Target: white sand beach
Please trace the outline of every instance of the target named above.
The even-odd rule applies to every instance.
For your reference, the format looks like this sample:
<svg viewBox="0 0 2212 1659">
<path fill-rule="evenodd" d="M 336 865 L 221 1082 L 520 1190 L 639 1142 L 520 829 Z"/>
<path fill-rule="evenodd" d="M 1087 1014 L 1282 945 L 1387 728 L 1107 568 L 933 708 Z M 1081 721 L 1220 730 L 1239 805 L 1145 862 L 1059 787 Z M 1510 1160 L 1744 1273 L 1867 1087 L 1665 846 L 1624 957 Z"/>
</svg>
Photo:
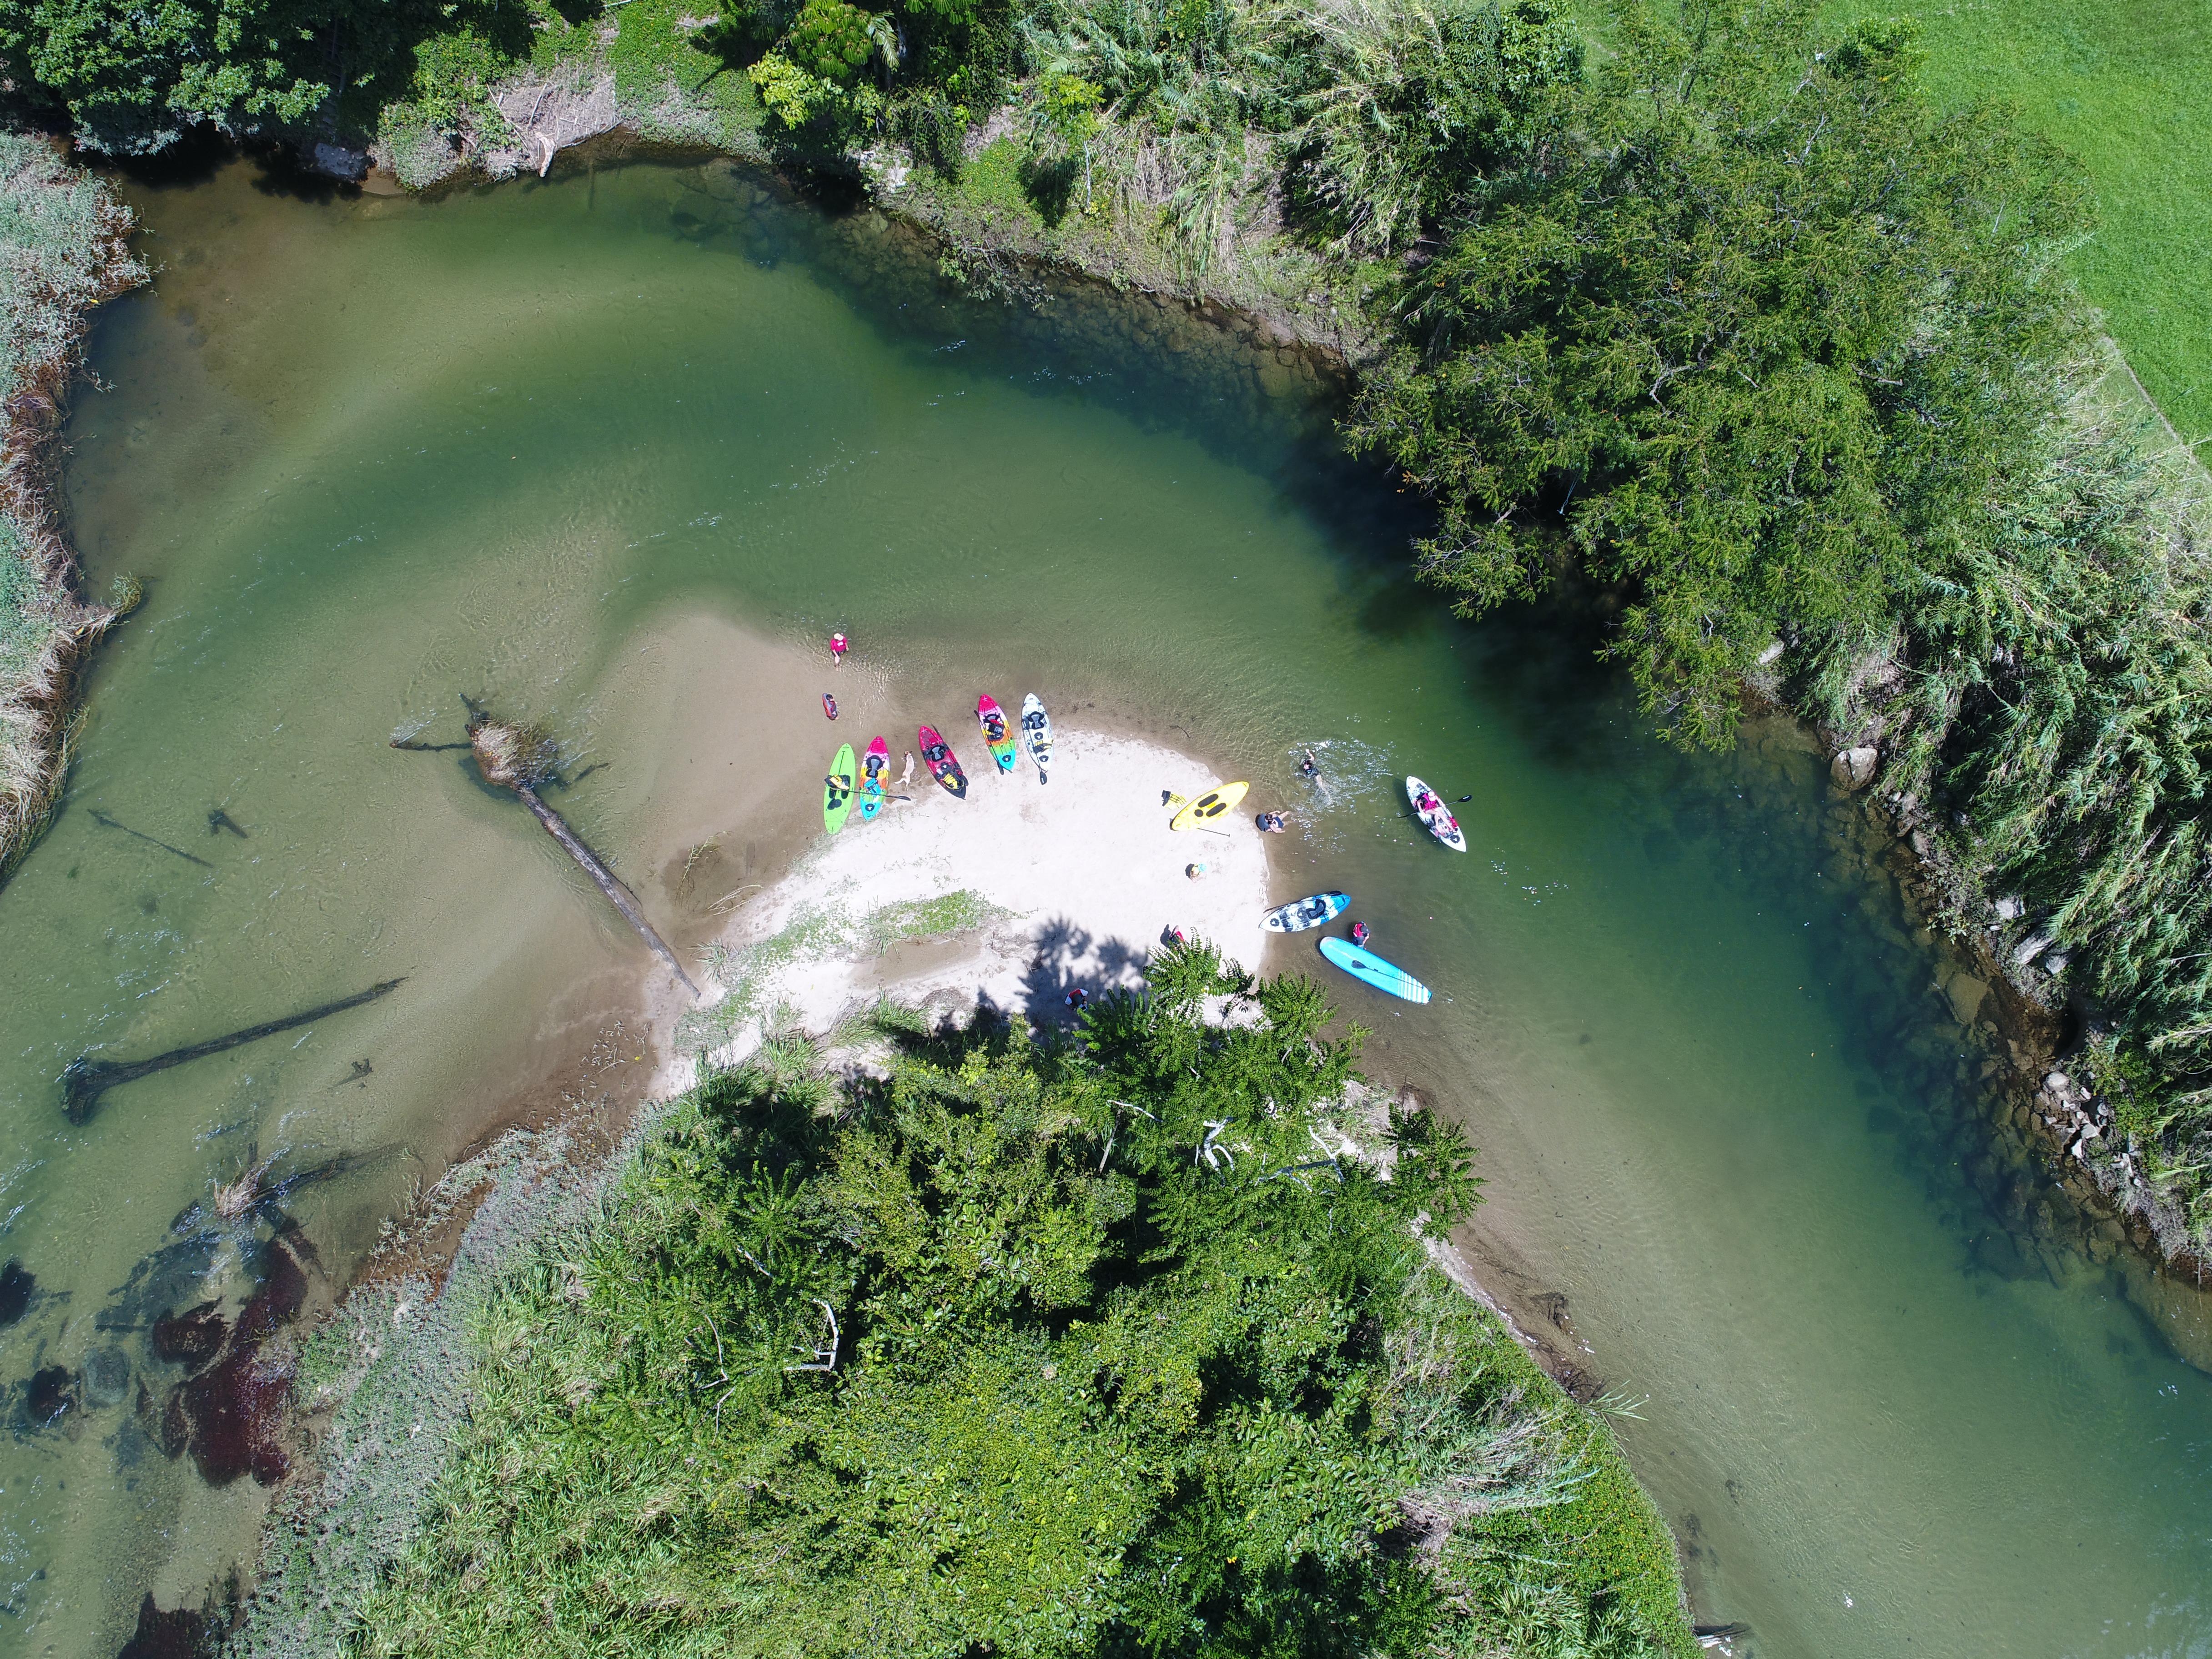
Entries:
<svg viewBox="0 0 2212 1659">
<path fill-rule="evenodd" d="M 1037 1023 L 1065 1018 L 1066 991 L 1133 984 L 1171 927 L 1216 944 L 1228 957 L 1256 967 L 1266 937 L 1261 918 L 1269 905 L 1267 838 L 1242 811 L 1226 814 L 1215 829 L 1171 831 L 1164 791 L 1194 797 L 1217 781 L 1201 763 L 1156 745 L 1077 729 L 1061 729 L 1047 784 L 1024 756 L 1012 775 L 998 774 L 979 738 L 952 738 L 970 778 L 965 799 L 953 798 L 917 766 L 906 804 L 821 838 L 778 884 L 745 902 L 709 952 L 721 979 L 704 988 L 709 1004 L 738 987 L 753 1018 L 733 1024 L 725 1060 L 757 1041 L 760 1012 L 775 1011 L 817 1032 L 884 997 L 964 1015 L 980 1003 Z M 689 1081 L 689 1060 L 671 1065 L 666 1087 Z M 895 748 L 891 776 L 898 777 L 905 750 Z M 1206 866 L 1200 879 L 1186 874 L 1194 862 Z"/>
</svg>

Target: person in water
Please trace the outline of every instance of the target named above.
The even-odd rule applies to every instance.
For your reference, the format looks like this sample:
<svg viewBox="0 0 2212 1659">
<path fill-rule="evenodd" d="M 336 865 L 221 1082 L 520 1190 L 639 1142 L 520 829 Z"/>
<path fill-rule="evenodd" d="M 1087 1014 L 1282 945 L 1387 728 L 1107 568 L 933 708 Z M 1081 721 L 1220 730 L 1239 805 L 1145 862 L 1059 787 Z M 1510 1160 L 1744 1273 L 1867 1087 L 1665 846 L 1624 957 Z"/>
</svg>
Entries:
<svg viewBox="0 0 2212 1659">
<path fill-rule="evenodd" d="M 1304 752 L 1298 769 L 1303 776 L 1318 781 L 1319 769 L 1312 750 L 1309 750 Z"/>
<path fill-rule="evenodd" d="M 847 637 L 841 630 L 832 633 L 830 644 L 833 658 L 833 665 L 842 666 L 842 658 L 849 647 Z"/>
<path fill-rule="evenodd" d="M 1351 929 L 1351 939 L 1355 946 L 1364 948 L 1371 931 L 1364 921 L 1353 921 Z"/>
</svg>

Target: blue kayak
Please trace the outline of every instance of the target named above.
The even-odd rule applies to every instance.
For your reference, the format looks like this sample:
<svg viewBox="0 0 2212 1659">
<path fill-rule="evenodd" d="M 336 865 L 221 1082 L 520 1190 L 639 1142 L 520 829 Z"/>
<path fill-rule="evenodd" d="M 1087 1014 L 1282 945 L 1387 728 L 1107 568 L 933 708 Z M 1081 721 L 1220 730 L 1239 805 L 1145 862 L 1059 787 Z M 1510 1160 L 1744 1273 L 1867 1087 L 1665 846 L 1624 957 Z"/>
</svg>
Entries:
<svg viewBox="0 0 2212 1659">
<path fill-rule="evenodd" d="M 1379 990 L 1417 1004 L 1426 1004 L 1431 1000 L 1431 989 L 1395 965 L 1344 939 L 1330 936 L 1319 941 L 1322 954 L 1333 964 Z"/>
</svg>

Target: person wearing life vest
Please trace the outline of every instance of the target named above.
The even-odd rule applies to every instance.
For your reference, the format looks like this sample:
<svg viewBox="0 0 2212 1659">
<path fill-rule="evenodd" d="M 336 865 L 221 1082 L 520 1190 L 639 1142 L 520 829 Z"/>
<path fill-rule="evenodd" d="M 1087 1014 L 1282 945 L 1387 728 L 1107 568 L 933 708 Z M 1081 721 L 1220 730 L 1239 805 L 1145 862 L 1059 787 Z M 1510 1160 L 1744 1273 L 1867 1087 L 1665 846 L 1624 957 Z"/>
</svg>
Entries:
<svg viewBox="0 0 2212 1659">
<path fill-rule="evenodd" d="M 1351 929 L 1351 939 L 1354 945 L 1364 949 L 1370 934 L 1369 927 L 1364 921 L 1353 921 Z"/>
</svg>

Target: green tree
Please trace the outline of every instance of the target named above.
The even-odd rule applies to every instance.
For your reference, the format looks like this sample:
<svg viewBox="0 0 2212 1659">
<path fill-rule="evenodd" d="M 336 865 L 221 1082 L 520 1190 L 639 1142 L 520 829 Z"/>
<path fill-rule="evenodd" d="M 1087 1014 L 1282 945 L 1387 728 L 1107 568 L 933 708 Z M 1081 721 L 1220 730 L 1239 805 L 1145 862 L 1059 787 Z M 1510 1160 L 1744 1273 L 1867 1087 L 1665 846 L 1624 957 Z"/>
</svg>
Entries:
<svg viewBox="0 0 2212 1659">
<path fill-rule="evenodd" d="M 1913 32 L 1904 23 L 1864 24 L 1840 40 L 1818 36 L 1809 5 L 1739 9 L 1692 4 L 1679 25 L 1638 6 L 1621 15 L 1619 57 L 1582 107 L 1585 140 L 1474 210 L 1433 259 L 1395 283 L 1382 301 L 1397 346 L 1370 381 L 1350 428 L 1355 443 L 1386 455 L 1439 504 L 1440 531 L 1421 547 L 1422 568 L 1471 612 L 1539 590 L 1565 561 L 1625 590 L 1627 602 L 1612 647 L 1676 740 L 1718 744 L 1733 732 L 1741 678 L 1777 637 L 1847 659 L 1886 636 L 1914 546 L 1977 533 L 1990 482 L 2018 459 L 2056 405 L 2058 362 L 2079 344 L 2081 325 L 2069 295 L 2048 276 L 2050 255 L 2087 222 L 2078 173 L 2055 152 L 1987 110 L 1939 117 L 1919 89 Z"/>
<path fill-rule="evenodd" d="M 1091 205 L 1091 146 L 1099 131 L 1098 111 L 1103 96 L 1098 86 L 1075 74 L 1062 72 L 1040 76 L 1030 110 L 1030 138 L 1032 157 L 1047 167 L 1070 161 L 1081 162 L 1085 207 Z"/>
<path fill-rule="evenodd" d="M 377 106 L 408 94 L 418 43 L 468 30 L 509 58 L 528 41 L 528 12 L 513 0 L 0 0 L 0 61 L 21 92 L 52 100 L 75 124 L 80 143 L 118 154 L 147 154 L 167 147 L 191 125 L 209 125 L 235 134 L 297 131 L 343 110 L 361 126 L 373 126 Z"/>
</svg>

